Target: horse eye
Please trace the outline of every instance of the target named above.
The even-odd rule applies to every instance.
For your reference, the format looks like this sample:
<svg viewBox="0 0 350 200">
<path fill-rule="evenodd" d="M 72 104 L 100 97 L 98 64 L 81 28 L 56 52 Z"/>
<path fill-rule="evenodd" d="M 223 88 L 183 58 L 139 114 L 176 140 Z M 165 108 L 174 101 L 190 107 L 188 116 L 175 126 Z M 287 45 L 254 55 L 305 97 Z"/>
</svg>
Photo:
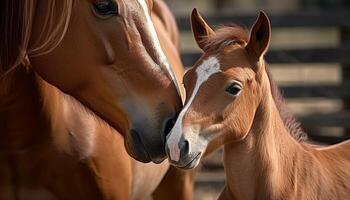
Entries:
<svg viewBox="0 0 350 200">
<path fill-rule="evenodd" d="M 231 95 L 234 96 L 238 96 L 242 88 L 239 84 L 235 83 L 231 84 L 231 85 L 227 87 L 225 91 Z"/>
<path fill-rule="evenodd" d="M 116 4 L 113 0 L 96 0 L 93 4 L 94 11 L 98 14 L 103 16 L 112 15 L 117 15 L 118 13 L 118 8 Z"/>
</svg>

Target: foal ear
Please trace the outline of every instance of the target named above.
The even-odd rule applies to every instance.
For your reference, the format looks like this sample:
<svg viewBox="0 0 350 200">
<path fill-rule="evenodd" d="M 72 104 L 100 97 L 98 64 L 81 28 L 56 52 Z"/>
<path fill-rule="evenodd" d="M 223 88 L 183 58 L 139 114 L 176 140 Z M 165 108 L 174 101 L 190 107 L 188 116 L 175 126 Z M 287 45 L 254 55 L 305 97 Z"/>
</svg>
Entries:
<svg viewBox="0 0 350 200">
<path fill-rule="evenodd" d="M 258 61 L 263 54 L 267 51 L 270 42 L 271 34 L 271 27 L 270 22 L 266 14 L 262 11 L 260 11 L 260 13 L 251 31 L 249 41 L 246 47 L 246 49 L 248 53 L 254 61 Z"/>
<path fill-rule="evenodd" d="M 191 23 L 193 35 L 195 39 L 198 46 L 204 51 L 205 45 L 203 41 L 210 36 L 216 33 L 214 33 L 214 32 L 201 16 L 195 7 L 192 12 L 191 19 Z"/>
</svg>

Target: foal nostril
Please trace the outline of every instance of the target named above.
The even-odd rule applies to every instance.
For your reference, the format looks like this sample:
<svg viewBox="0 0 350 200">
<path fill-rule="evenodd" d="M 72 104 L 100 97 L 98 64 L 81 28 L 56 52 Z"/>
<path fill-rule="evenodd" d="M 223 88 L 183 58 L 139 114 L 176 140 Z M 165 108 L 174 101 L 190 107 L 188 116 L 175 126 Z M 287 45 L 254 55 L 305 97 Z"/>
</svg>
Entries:
<svg viewBox="0 0 350 200">
<path fill-rule="evenodd" d="M 164 140 L 166 140 L 166 139 L 174 125 L 176 121 L 174 118 L 171 118 L 167 120 L 164 126 L 163 132 L 164 136 Z"/>
<path fill-rule="evenodd" d="M 179 146 L 181 154 L 181 156 L 182 156 L 186 155 L 190 153 L 190 149 L 189 142 L 188 140 L 184 140 L 180 142 Z"/>
</svg>

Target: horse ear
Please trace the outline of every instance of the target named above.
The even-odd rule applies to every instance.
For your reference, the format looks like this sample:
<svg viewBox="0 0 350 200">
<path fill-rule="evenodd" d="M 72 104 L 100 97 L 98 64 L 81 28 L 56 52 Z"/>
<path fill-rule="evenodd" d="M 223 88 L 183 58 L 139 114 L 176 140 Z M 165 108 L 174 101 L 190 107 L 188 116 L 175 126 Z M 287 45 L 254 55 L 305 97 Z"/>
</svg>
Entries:
<svg viewBox="0 0 350 200">
<path fill-rule="evenodd" d="M 205 46 L 204 41 L 205 38 L 207 38 L 212 35 L 215 34 L 214 32 L 201 16 L 195 7 L 192 12 L 191 19 L 191 21 L 192 31 L 197 44 L 203 51 Z"/>
<path fill-rule="evenodd" d="M 263 54 L 267 51 L 270 42 L 271 32 L 271 27 L 270 22 L 266 14 L 262 11 L 260 11 L 260 13 L 251 31 L 250 38 L 248 43 L 246 47 L 246 49 L 248 53 L 254 60 L 254 61 L 258 61 Z"/>
</svg>

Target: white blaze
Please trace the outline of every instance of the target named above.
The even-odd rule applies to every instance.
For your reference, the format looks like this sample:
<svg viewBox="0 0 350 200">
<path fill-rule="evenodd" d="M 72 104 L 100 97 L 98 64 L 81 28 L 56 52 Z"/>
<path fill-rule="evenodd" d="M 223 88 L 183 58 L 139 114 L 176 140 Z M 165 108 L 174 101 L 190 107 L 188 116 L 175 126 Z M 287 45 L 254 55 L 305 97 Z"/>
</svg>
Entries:
<svg viewBox="0 0 350 200">
<path fill-rule="evenodd" d="M 170 159 L 174 161 L 178 161 L 180 156 L 180 150 L 178 146 L 183 130 L 183 118 L 192 102 L 194 99 L 200 87 L 204 82 L 208 80 L 210 76 L 216 73 L 221 71 L 220 68 L 220 64 L 217 58 L 213 57 L 210 57 L 203 61 L 203 63 L 199 66 L 197 67 L 196 72 L 197 77 L 194 89 L 192 94 L 189 100 L 185 106 L 180 113 L 174 126 L 169 135 L 167 139 L 167 143 L 169 148 L 170 154 Z"/>
<path fill-rule="evenodd" d="M 144 12 L 144 14 L 146 18 L 146 24 L 148 31 L 149 29 L 150 36 L 152 40 L 153 46 L 156 51 L 157 55 L 158 53 L 158 58 L 162 66 L 163 67 L 164 67 L 166 71 L 170 76 L 176 87 L 179 94 L 180 95 L 181 95 L 178 84 L 175 77 L 174 73 L 171 67 L 168 62 L 167 58 L 162 49 L 156 32 L 155 28 L 148 11 L 148 7 L 146 1 L 147 0 L 138 0 L 138 1 L 142 8 Z"/>
</svg>

